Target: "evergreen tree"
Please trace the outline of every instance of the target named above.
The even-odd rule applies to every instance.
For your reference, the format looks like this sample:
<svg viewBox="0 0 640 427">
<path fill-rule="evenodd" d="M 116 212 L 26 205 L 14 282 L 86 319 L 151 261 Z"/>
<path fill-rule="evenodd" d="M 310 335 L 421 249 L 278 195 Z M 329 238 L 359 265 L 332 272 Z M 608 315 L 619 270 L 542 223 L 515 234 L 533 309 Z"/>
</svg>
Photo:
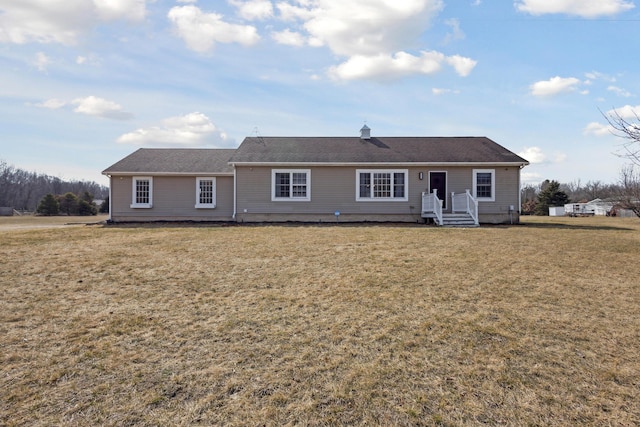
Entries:
<svg viewBox="0 0 640 427">
<path fill-rule="evenodd" d="M 83 216 L 97 215 L 98 210 L 96 206 L 93 202 L 90 203 L 83 199 L 81 199 L 78 203 L 78 215 Z"/>
<path fill-rule="evenodd" d="M 569 198 L 565 192 L 560 190 L 560 182 L 553 180 L 552 181 L 546 180 L 541 184 L 541 191 L 538 195 L 535 210 L 535 214 L 540 216 L 549 215 L 549 206 L 563 206 L 569 202 Z"/>
<path fill-rule="evenodd" d="M 101 204 L 99 208 L 99 212 L 102 213 L 109 213 L 109 197 L 107 196 L 106 198 Z"/>
<path fill-rule="evenodd" d="M 42 215 L 49 216 L 57 215 L 59 212 L 59 204 L 54 195 L 49 193 L 42 198 L 37 208 L 37 213 Z"/>
<path fill-rule="evenodd" d="M 67 215 L 76 215 L 78 212 L 78 199 L 76 195 L 68 191 L 67 193 L 60 197 L 60 210 Z"/>
</svg>

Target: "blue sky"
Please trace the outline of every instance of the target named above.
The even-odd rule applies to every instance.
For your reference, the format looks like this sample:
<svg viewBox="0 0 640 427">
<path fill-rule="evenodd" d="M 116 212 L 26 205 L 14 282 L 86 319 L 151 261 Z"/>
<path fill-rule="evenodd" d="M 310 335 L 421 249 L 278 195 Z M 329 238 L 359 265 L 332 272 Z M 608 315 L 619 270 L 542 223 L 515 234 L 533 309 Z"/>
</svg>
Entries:
<svg viewBox="0 0 640 427">
<path fill-rule="evenodd" d="M 532 162 L 523 171 L 524 181 L 535 184 L 543 180 L 616 182 L 624 161 L 614 155 L 622 142 L 611 134 L 602 114 L 615 109 L 628 119 L 640 110 L 640 71 L 637 58 L 640 29 L 640 4 L 632 0 L 234 0 L 199 1 L 137 0 L 0 0 L 0 159 L 17 167 L 70 179 L 83 179 L 108 184 L 101 171 L 140 147 L 235 147 L 247 136 L 357 136 L 365 121 L 375 136 L 487 136 Z"/>
</svg>

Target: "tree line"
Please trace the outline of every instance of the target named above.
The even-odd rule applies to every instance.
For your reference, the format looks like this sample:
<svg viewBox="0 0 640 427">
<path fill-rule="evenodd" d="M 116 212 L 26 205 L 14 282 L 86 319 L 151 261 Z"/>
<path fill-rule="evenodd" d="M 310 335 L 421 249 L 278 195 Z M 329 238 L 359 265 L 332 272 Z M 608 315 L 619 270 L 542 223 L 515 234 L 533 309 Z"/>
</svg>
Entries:
<svg viewBox="0 0 640 427">
<path fill-rule="evenodd" d="M 640 181 L 640 177 L 631 167 L 621 170 L 620 182 L 615 184 L 607 184 L 600 181 L 589 181 L 583 184 L 579 180 L 569 183 L 563 183 L 553 180 L 546 180 L 538 185 L 525 185 L 521 190 L 521 198 L 522 202 L 521 211 L 523 215 L 549 215 L 549 207 L 556 206 L 563 206 L 569 203 L 585 203 L 597 199 L 611 202 L 615 207 L 632 210 L 640 218 L 640 191 L 638 191 Z"/>
<path fill-rule="evenodd" d="M 53 196 L 65 196 L 69 193 L 74 195 L 81 200 L 86 200 L 90 195 L 92 203 L 94 198 L 103 200 L 108 198 L 108 187 L 90 181 L 74 180 L 67 181 L 60 178 L 40 173 L 27 171 L 8 164 L 5 160 L 0 160 L 0 207 L 9 207 L 19 210 L 34 212 L 44 197 L 49 194 Z"/>
</svg>

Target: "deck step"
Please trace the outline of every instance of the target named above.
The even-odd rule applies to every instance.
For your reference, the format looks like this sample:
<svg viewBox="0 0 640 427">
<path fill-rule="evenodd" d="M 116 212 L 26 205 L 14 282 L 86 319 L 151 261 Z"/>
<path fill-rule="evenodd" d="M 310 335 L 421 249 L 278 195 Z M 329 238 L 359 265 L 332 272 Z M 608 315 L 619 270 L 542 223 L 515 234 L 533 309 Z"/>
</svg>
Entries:
<svg viewBox="0 0 640 427">
<path fill-rule="evenodd" d="M 443 214 L 443 226 L 448 227 L 477 227 L 471 215 L 463 213 L 456 213 L 454 214 Z"/>
</svg>

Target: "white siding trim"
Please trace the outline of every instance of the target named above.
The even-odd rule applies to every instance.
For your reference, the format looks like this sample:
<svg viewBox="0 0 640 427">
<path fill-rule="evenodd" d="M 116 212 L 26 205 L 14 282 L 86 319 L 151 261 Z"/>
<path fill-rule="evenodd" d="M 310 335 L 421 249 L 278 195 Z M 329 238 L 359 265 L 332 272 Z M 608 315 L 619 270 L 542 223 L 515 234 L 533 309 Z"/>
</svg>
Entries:
<svg viewBox="0 0 640 427">
<path fill-rule="evenodd" d="M 132 202 L 130 207 L 135 209 L 140 208 L 147 209 L 152 208 L 153 204 L 153 177 L 149 176 L 133 176 L 132 179 Z M 137 201 L 137 183 L 140 181 L 145 181 L 145 180 L 149 182 L 148 197 L 148 203 L 141 203 Z"/>
<path fill-rule="evenodd" d="M 408 201 L 409 187 L 409 176 L 408 169 L 356 169 L 356 174 L 355 197 L 357 202 L 390 202 L 388 201 L 397 202 L 404 202 Z M 390 190 L 392 195 L 394 191 L 394 174 L 399 173 L 404 174 L 404 197 L 360 197 L 360 175 L 364 173 L 372 175 L 376 173 L 387 173 L 391 175 L 391 186 Z"/>
<path fill-rule="evenodd" d="M 496 178 L 496 174 L 495 169 L 473 169 L 472 178 L 473 197 L 477 199 L 480 202 L 491 201 L 491 202 L 495 201 L 496 195 L 496 183 L 495 185 Z M 477 197 L 477 173 L 491 173 L 491 197 Z"/>
<path fill-rule="evenodd" d="M 306 202 L 311 201 L 311 169 L 271 169 L 271 201 L 278 202 Z M 290 197 L 276 197 L 276 173 L 287 173 L 291 175 L 295 173 L 302 173 L 306 174 L 306 197 L 296 197 L 292 196 L 293 192 L 293 179 L 290 179 Z"/>
<path fill-rule="evenodd" d="M 196 177 L 196 195 L 195 201 L 196 199 L 195 208 L 198 209 L 212 209 L 216 207 L 216 195 L 217 191 L 216 178 L 214 177 L 206 177 Z M 212 203 L 200 203 L 200 194 L 201 193 L 200 184 L 201 181 L 208 181 L 212 181 Z"/>
</svg>

